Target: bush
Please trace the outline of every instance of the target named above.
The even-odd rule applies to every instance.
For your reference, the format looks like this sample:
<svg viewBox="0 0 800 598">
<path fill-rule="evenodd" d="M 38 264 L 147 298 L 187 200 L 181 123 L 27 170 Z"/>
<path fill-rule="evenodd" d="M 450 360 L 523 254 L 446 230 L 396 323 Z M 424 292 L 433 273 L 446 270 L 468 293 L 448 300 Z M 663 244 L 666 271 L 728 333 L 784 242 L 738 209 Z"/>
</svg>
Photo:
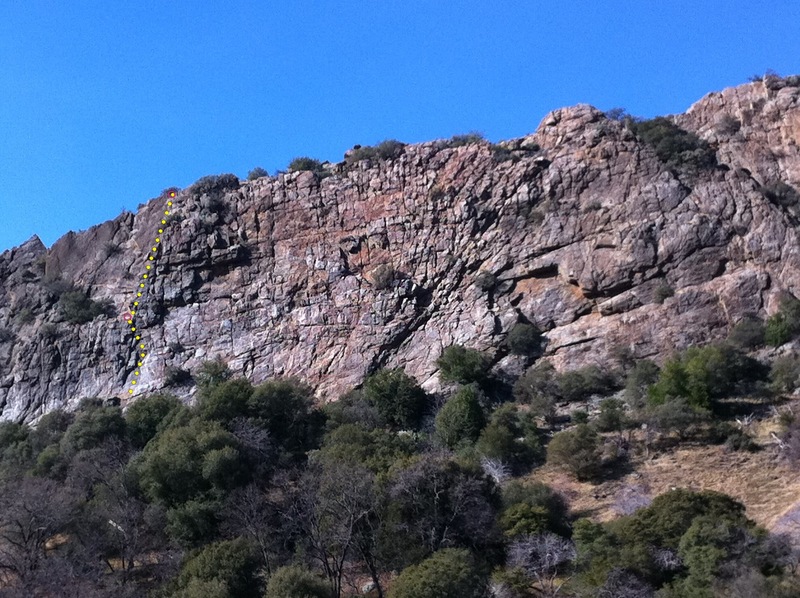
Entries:
<svg viewBox="0 0 800 598">
<path fill-rule="evenodd" d="M 532 414 L 539 417 L 543 417 L 547 423 L 552 425 L 555 415 L 555 406 L 560 397 L 557 379 L 558 375 L 551 363 L 547 361 L 540 361 L 525 372 L 516 382 L 513 389 L 515 398 L 519 401 L 530 405 Z"/>
<path fill-rule="evenodd" d="M 318 160 L 308 157 L 297 157 L 290 162 L 287 169 L 291 172 L 311 171 L 316 174 L 321 174 L 325 172 L 322 162 Z"/>
<path fill-rule="evenodd" d="M 672 169 L 694 172 L 704 169 L 713 168 L 716 164 L 716 157 L 714 152 L 707 143 L 693 134 L 682 129 L 670 120 L 664 117 L 657 117 L 651 120 L 639 121 L 628 120 L 628 125 L 635 134 L 643 141 L 652 147 L 659 159 Z"/>
<path fill-rule="evenodd" d="M 555 466 L 568 470 L 579 480 L 584 481 L 597 478 L 601 470 L 601 456 L 599 435 L 588 424 L 580 424 L 571 429 L 560 432 L 554 435 L 547 447 L 547 462 Z"/>
<path fill-rule="evenodd" d="M 479 132 L 471 132 L 467 134 L 455 135 L 448 140 L 447 147 L 451 148 L 455 148 L 473 144 L 486 142 L 485 136 Z"/>
<path fill-rule="evenodd" d="M 762 321 L 753 317 L 745 317 L 737 324 L 732 329 L 728 337 L 728 341 L 734 345 L 743 349 L 754 349 L 763 345 L 765 341 L 765 327 Z"/>
<path fill-rule="evenodd" d="M 654 295 L 655 301 L 659 304 L 663 304 L 667 298 L 674 296 L 674 290 L 669 284 L 663 283 L 655 289 Z"/>
<path fill-rule="evenodd" d="M 278 568 L 268 581 L 265 598 L 333 598 L 329 587 L 325 581 L 305 568 L 295 565 Z"/>
<path fill-rule="evenodd" d="M 62 314 L 68 322 L 78 324 L 84 324 L 109 311 L 109 307 L 107 303 L 96 302 L 90 299 L 84 291 L 76 290 L 64 292 L 59 299 L 59 305 Z"/>
<path fill-rule="evenodd" d="M 213 360 L 204 361 L 201 365 L 195 377 L 198 386 L 201 390 L 205 390 L 217 385 L 229 379 L 232 373 L 220 356 Z"/>
<path fill-rule="evenodd" d="M 125 414 L 127 433 L 133 445 L 138 448 L 142 448 L 159 433 L 179 418 L 181 414 L 188 411 L 176 396 L 165 394 L 155 394 L 137 400 L 128 408 Z"/>
<path fill-rule="evenodd" d="M 252 181 L 261 178 L 269 176 L 269 174 L 264 168 L 260 167 L 256 167 L 249 171 L 247 176 L 247 180 Z"/>
<path fill-rule="evenodd" d="M 319 446 L 319 441 L 324 430 L 324 414 L 314 406 L 312 388 L 296 379 L 271 379 L 255 387 L 248 401 L 248 415 L 268 432 L 271 439 L 291 458 L 303 458 L 306 452 Z"/>
<path fill-rule="evenodd" d="M 538 430 L 529 414 L 524 415 L 519 412 L 516 405 L 510 403 L 498 407 L 492 414 L 488 424 L 482 431 L 476 445 L 476 450 L 487 458 L 498 460 L 509 465 L 516 471 L 525 469 L 543 457 L 543 450 L 540 443 Z"/>
<path fill-rule="evenodd" d="M 780 346 L 788 342 L 797 336 L 800 331 L 800 301 L 793 297 L 787 296 L 782 299 L 778 312 L 768 318 L 765 331 L 765 339 L 766 343 L 772 346 Z"/>
<path fill-rule="evenodd" d="M 767 200 L 776 205 L 786 208 L 796 206 L 800 201 L 800 194 L 791 186 L 781 181 L 763 186 L 761 190 Z"/>
<path fill-rule="evenodd" d="M 186 370 L 179 367 L 172 366 L 168 366 L 165 371 L 164 384 L 167 386 L 180 386 L 189 383 L 192 379 L 191 373 Z"/>
<path fill-rule="evenodd" d="M 778 394 L 792 394 L 800 385 L 800 358 L 796 355 L 778 357 L 772 364 L 770 373 L 771 389 Z"/>
<path fill-rule="evenodd" d="M 15 316 L 15 320 L 18 324 L 22 325 L 30 323 L 36 318 L 32 309 L 27 307 L 24 307 L 18 311 Z"/>
<path fill-rule="evenodd" d="M 198 413 L 202 418 L 227 424 L 237 417 L 244 417 L 248 415 L 248 403 L 253 393 L 253 386 L 246 379 L 231 379 L 208 387 L 199 394 L 198 401 Z"/>
<path fill-rule="evenodd" d="M 396 140 L 386 140 L 375 146 L 355 146 L 346 157 L 347 164 L 353 164 L 361 160 L 372 159 L 376 158 L 385 160 L 399 157 L 404 150 L 405 144 Z"/>
<path fill-rule="evenodd" d="M 260 561 L 256 549 L 244 539 L 239 538 L 234 540 L 217 542 L 208 545 L 188 558 L 182 567 L 177 579 L 178 588 L 187 588 L 193 581 L 214 582 L 223 584 L 229 596 L 245 598 L 260 598 L 258 572 Z"/>
<path fill-rule="evenodd" d="M 648 388 L 658 380 L 660 370 L 654 362 L 645 359 L 636 362 L 626 379 L 624 396 L 627 403 L 634 409 L 638 410 L 645 406 Z"/>
<path fill-rule="evenodd" d="M 685 398 L 690 406 L 696 409 L 707 410 L 713 408 L 717 400 L 748 390 L 754 382 L 765 379 L 766 375 L 765 368 L 755 360 L 731 347 L 723 345 L 711 345 L 701 348 L 693 347 L 668 361 L 660 373 L 658 382 L 649 389 L 650 403 L 657 404 L 665 402 L 668 397 L 676 398 L 680 397 Z"/>
<path fill-rule="evenodd" d="M 424 413 L 427 400 L 427 396 L 414 379 L 409 376 L 401 369 L 383 369 L 368 377 L 364 384 L 364 392 L 366 400 L 376 407 L 380 415 L 387 424 L 396 429 L 417 429 Z"/>
<path fill-rule="evenodd" d="M 374 268 L 369 274 L 373 286 L 378 290 L 383 290 L 389 288 L 393 283 L 395 275 L 395 270 L 390 264 L 381 264 Z"/>
<path fill-rule="evenodd" d="M 495 275 L 490 272 L 486 271 L 481 271 L 476 275 L 475 280 L 475 284 L 481 291 L 488 292 L 494 289 L 497 285 L 497 279 Z"/>
<path fill-rule="evenodd" d="M 211 194 L 213 193 L 220 194 L 228 190 L 235 190 L 239 188 L 240 183 L 238 177 L 233 174 L 222 174 L 220 175 L 211 175 L 202 177 L 192 184 L 189 190 L 193 195 Z"/>
<path fill-rule="evenodd" d="M 600 404 L 600 412 L 595 424 L 596 428 L 602 432 L 618 432 L 623 430 L 628 424 L 623 402 L 617 399 L 605 399 Z"/>
<path fill-rule="evenodd" d="M 513 326 L 509 332 L 506 342 L 512 354 L 528 356 L 532 356 L 538 354 L 541 350 L 543 338 L 540 330 L 531 324 L 523 323 L 518 323 Z"/>
<path fill-rule="evenodd" d="M 500 524 L 507 538 L 521 535 L 542 533 L 548 531 L 564 536 L 570 536 L 569 508 L 563 497 L 546 485 L 540 482 L 525 482 L 513 480 L 503 488 L 502 501 L 503 509 L 500 516 Z"/>
<path fill-rule="evenodd" d="M 491 364 L 490 359 L 487 355 L 479 351 L 455 344 L 445 348 L 436 363 L 440 370 L 440 376 L 443 381 L 457 382 L 462 384 L 479 383 L 487 378 L 489 368 Z"/>
<path fill-rule="evenodd" d="M 462 549 L 447 548 L 438 551 L 422 562 L 404 569 L 393 584 L 388 594 L 389 598 L 478 598 L 484 595 L 485 582 L 477 572 L 477 568 L 469 551 Z"/>
<path fill-rule="evenodd" d="M 470 444 L 477 440 L 486 422 L 478 397 L 480 391 L 473 386 L 467 386 L 460 389 L 456 394 L 449 398 L 437 415 L 435 421 L 435 427 L 436 435 L 443 444 L 452 449 L 466 443 Z"/>
<path fill-rule="evenodd" d="M 591 365 L 574 370 L 564 372 L 556 376 L 559 397 L 563 400 L 569 402 L 584 400 L 593 395 L 601 395 L 606 394 L 614 389 L 618 383 L 610 372 L 602 370 L 597 366 Z"/>
</svg>

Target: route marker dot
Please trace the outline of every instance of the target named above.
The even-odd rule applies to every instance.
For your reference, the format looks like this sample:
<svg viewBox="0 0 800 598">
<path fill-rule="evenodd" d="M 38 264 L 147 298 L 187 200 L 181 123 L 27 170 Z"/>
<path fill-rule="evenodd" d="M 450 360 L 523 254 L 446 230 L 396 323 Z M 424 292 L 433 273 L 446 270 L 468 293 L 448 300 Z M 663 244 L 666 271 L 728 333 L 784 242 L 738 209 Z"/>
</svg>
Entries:
<svg viewBox="0 0 800 598">
<path fill-rule="evenodd" d="M 152 251 L 152 255 L 148 255 L 148 260 L 145 261 L 145 268 L 146 272 L 142 274 L 142 279 L 146 280 L 150 277 L 147 272 L 153 270 L 152 265 L 148 262 L 154 262 L 155 258 L 158 254 L 158 246 L 161 242 L 161 238 L 156 235 Z M 138 344 L 137 349 L 141 351 L 137 363 L 137 368 L 142 368 L 146 356 L 145 343 L 141 342 L 142 338 L 140 334 L 136 334 L 135 338 Z M 137 313 L 131 309 L 130 313 L 124 314 L 128 325 L 131 326 L 131 331 L 135 333 L 137 328 L 133 324 L 133 316 Z M 136 292 L 136 297 L 140 299 L 143 295 L 141 289 L 145 289 L 145 282 L 141 281 Z M 158 229 L 158 235 L 164 234 L 164 225 L 168 224 L 166 218 L 162 218 L 161 223 L 162 227 Z M 174 198 L 177 196 L 175 191 L 169 191 L 169 197 Z M 135 369 L 134 376 L 140 376 L 140 369 Z M 168 209 L 163 212 L 165 216 L 170 216 L 170 210 Z M 171 201 L 167 201 L 167 207 L 171 209 L 173 202 Z M 133 302 L 133 306 L 138 308 L 139 300 Z M 132 387 L 127 392 L 132 395 L 135 393 Z M 131 386 L 136 384 L 137 380 L 131 380 Z M 151 273 L 155 276 L 155 270 Z"/>
</svg>

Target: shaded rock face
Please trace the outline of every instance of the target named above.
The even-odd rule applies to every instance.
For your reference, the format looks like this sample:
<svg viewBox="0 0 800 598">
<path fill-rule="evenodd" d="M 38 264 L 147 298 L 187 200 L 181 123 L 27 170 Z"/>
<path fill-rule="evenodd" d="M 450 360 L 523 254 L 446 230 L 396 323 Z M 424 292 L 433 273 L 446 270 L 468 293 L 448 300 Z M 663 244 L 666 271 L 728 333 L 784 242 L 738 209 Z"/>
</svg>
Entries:
<svg viewBox="0 0 800 598">
<path fill-rule="evenodd" d="M 800 259 L 795 208 L 770 200 L 763 187 L 780 182 L 800 189 L 800 88 L 759 82 L 709 95 L 673 120 L 712 144 L 719 166 L 693 174 L 670 171 L 629 129 L 587 105 L 552 111 L 531 136 L 506 142 L 502 153 L 483 142 L 450 149 L 444 141 L 406 147 L 398 158 L 334 165 L 328 178 L 304 171 L 213 188 L 183 190 L 175 200 L 174 217 L 164 235 L 154 277 L 136 318 L 148 352 L 134 396 L 163 389 L 169 367 L 193 371 L 205 360 L 221 355 L 235 373 L 259 382 L 274 376 L 299 376 L 316 387 L 319 400 L 333 400 L 380 366 L 402 367 L 430 389 L 438 387 L 435 361 L 444 346 L 459 343 L 490 352 L 501 368 L 508 360 L 503 340 L 516 321 L 531 321 L 547 333 L 546 353 L 560 370 L 606 362 L 619 347 L 658 360 L 685 346 L 721 338 L 745 315 L 765 316 L 775 311 L 782 291 L 800 295 Z M 32 420 L 51 409 L 75 406 L 82 397 L 120 397 L 127 401 L 135 364 L 133 337 L 120 315 L 128 309 L 167 201 L 158 197 L 139 209 L 81 233 L 65 235 L 48 251 L 36 238 L 0 256 L 0 407 L 3 419 Z M 56 303 L 59 278 L 113 304 L 113 310 L 83 325 L 65 322 Z M 195 392 L 191 384 L 169 389 L 185 399 Z M 494 275 L 495 286 L 485 284 L 486 272 Z"/>
</svg>

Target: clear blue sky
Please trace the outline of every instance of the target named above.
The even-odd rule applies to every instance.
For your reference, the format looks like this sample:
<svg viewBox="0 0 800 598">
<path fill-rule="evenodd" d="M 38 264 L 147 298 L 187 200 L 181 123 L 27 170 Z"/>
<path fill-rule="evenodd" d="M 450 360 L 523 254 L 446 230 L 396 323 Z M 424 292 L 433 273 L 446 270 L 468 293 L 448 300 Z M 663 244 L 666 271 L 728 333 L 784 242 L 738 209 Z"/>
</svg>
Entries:
<svg viewBox="0 0 800 598">
<path fill-rule="evenodd" d="M 244 177 L 254 165 L 274 172 L 298 154 L 337 161 L 352 144 L 371 144 L 388 137 L 414 143 L 478 129 L 494 140 L 519 136 L 534 130 L 548 110 L 585 101 L 603 109 L 620 106 L 642 116 L 680 112 L 708 92 L 745 82 L 750 75 L 773 69 L 783 75 L 800 73 L 800 4 L 797 0 L 568 1 L 319 0 L 308 2 L 270 1 L 170 1 L 0 0 L 0 252 L 38 233 L 48 246 L 68 230 L 81 230 L 133 208 L 172 185 L 185 187 L 204 174 L 232 172 Z"/>
</svg>

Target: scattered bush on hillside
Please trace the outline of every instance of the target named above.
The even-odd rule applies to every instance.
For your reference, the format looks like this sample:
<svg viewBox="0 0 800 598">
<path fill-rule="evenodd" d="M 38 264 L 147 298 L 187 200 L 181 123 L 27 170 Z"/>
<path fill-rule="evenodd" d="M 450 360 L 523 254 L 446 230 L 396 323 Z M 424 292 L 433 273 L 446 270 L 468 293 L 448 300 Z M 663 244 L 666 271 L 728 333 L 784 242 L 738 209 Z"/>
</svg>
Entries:
<svg viewBox="0 0 800 598">
<path fill-rule="evenodd" d="M 693 172 L 714 167 L 716 163 L 716 157 L 714 152 L 707 143 L 693 134 L 682 129 L 666 117 L 657 117 L 653 119 L 641 121 L 629 120 L 627 125 L 640 139 L 652 147 L 659 159 L 672 169 Z"/>
<path fill-rule="evenodd" d="M 660 373 L 658 382 L 649 389 L 650 402 L 654 405 L 663 404 L 670 398 L 685 398 L 691 407 L 701 410 L 712 410 L 719 399 L 742 393 L 753 387 L 754 383 L 766 379 L 767 372 L 765 367 L 733 347 L 722 345 L 710 345 L 702 348 L 693 347 L 667 361 Z"/>
<path fill-rule="evenodd" d="M 544 419 L 546 423 L 552 426 L 554 422 L 556 404 L 560 397 L 556 370 L 549 361 L 541 360 L 525 372 L 514 385 L 513 392 L 517 401 L 530 406 L 531 414 Z"/>
<path fill-rule="evenodd" d="M 771 389 L 776 393 L 781 394 L 791 394 L 800 387 L 800 358 L 795 354 L 779 357 L 772 363 L 770 374 Z"/>
<path fill-rule="evenodd" d="M 28 307 L 22 307 L 15 315 L 15 321 L 21 325 L 31 323 L 35 319 L 35 315 L 32 309 Z"/>
<path fill-rule="evenodd" d="M 476 450 L 485 457 L 499 461 L 510 466 L 513 472 L 522 472 L 538 461 L 542 460 L 544 453 L 539 437 L 539 431 L 529 413 L 522 413 L 514 403 L 507 403 L 497 408 L 491 415 L 489 422 L 481 432 L 476 445 Z"/>
<path fill-rule="evenodd" d="M 460 445 L 470 444 L 477 440 L 486 423 L 485 418 L 478 397 L 480 390 L 473 385 L 463 387 L 448 399 L 437 415 L 435 421 L 435 430 L 437 438 L 448 448 L 453 449 Z"/>
<path fill-rule="evenodd" d="M 485 581 L 481 576 L 470 552 L 464 549 L 445 548 L 435 553 L 421 563 L 405 568 L 394 582 L 389 593 L 389 598 L 478 598 L 484 595 Z"/>
<path fill-rule="evenodd" d="M 477 350 L 467 348 L 461 345 L 456 344 L 445 348 L 436 363 L 440 370 L 440 376 L 443 381 L 456 382 L 463 384 L 482 383 L 487 377 L 491 362 L 489 356 Z"/>
<path fill-rule="evenodd" d="M 620 399 L 609 398 L 600 402 L 600 412 L 595 423 L 596 428 L 601 432 L 619 432 L 628 427 L 629 421 L 625 411 L 624 404 Z"/>
<path fill-rule="evenodd" d="M 516 323 L 509 332 L 506 343 L 511 353 L 516 355 L 531 356 L 538 354 L 541 350 L 544 339 L 540 330 L 531 324 L 525 323 Z"/>
<path fill-rule="evenodd" d="M 564 372 L 557 376 L 558 392 L 560 399 L 569 402 L 574 402 L 586 399 L 593 395 L 603 395 L 609 393 L 617 387 L 617 381 L 612 373 L 595 365 L 590 365 L 581 368 Z"/>
<path fill-rule="evenodd" d="M 89 298 L 86 292 L 78 290 L 63 292 L 59 300 L 59 306 L 62 314 L 68 322 L 78 324 L 83 324 L 88 322 L 103 314 L 107 314 L 110 309 L 110 302 L 106 301 L 96 302 Z"/>
<path fill-rule="evenodd" d="M 503 488 L 502 497 L 502 503 L 503 509 L 500 515 L 500 524 L 505 536 L 510 537 L 549 532 L 565 536 L 570 535 L 569 508 L 564 498 L 548 486 L 540 482 L 521 481 L 513 480 Z"/>
<path fill-rule="evenodd" d="M 197 382 L 198 387 L 202 390 L 209 389 L 227 380 L 231 377 L 232 373 L 220 356 L 215 359 L 204 361 L 199 368 L 194 378 Z"/>
<path fill-rule="evenodd" d="M 557 467 L 565 469 L 573 474 L 578 480 L 583 481 L 595 479 L 599 476 L 602 466 L 602 459 L 600 439 L 596 431 L 586 424 L 580 424 L 571 429 L 560 432 L 554 435 L 547 447 L 547 462 Z"/>
<path fill-rule="evenodd" d="M 646 359 L 636 361 L 626 379 L 624 397 L 629 406 L 634 410 L 638 410 L 645 407 L 649 387 L 657 382 L 660 370 L 655 363 Z"/>
</svg>

